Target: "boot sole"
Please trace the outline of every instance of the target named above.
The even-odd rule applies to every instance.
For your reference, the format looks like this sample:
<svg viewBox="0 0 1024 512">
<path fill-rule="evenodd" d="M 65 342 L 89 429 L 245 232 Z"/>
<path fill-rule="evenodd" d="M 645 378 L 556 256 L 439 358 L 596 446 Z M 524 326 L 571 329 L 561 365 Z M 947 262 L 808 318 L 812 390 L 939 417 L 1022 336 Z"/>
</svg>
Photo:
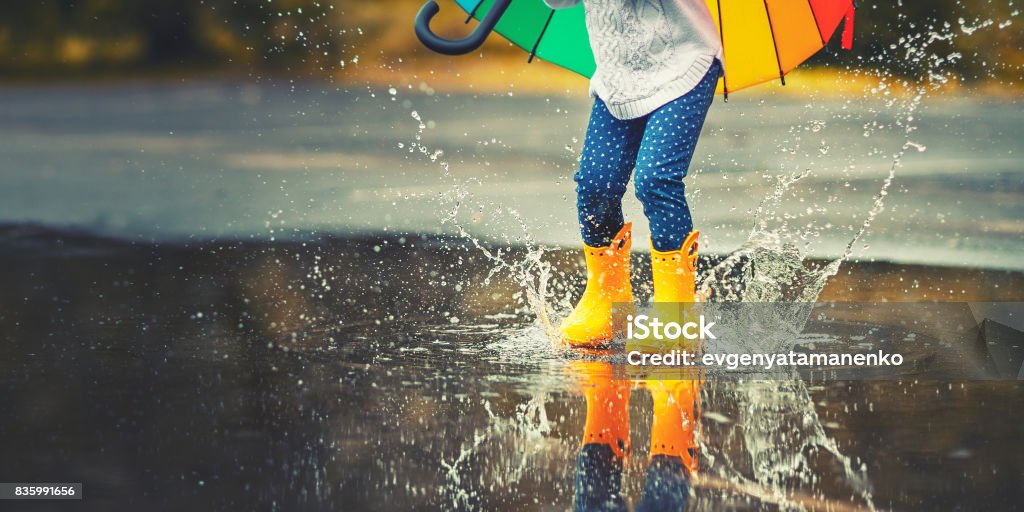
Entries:
<svg viewBox="0 0 1024 512">
<path fill-rule="evenodd" d="M 614 337 L 604 338 L 596 340 L 579 341 L 564 337 L 562 337 L 562 342 L 573 348 L 602 348 L 610 344 L 614 339 Z"/>
</svg>

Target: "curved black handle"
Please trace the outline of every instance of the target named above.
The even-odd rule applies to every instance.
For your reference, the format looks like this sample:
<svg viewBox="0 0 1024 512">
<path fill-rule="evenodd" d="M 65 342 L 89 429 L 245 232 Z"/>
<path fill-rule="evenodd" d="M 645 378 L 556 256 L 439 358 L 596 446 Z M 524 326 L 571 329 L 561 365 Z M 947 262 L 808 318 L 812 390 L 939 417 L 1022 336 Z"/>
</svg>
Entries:
<svg viewBox="0 0 1024 512">
<path fill-rule="evenodd" d="M 463 39 L 455 40 L 450 40 L 442 38 L 433 33 L 429 26 L 430 21 L 439 11 L 439 7 L 435 0 L 428 0 L 421 8 L 415 20 L 415 32 L 419 40 L 428 48 L 436 52 L 447 55 L 460 55 L 472 52 L 480 47 L 493 30 L 495 26 L 510 4 L 512 0 L 495 0 L 492 6 L 472 33 Z"/>
</svg>

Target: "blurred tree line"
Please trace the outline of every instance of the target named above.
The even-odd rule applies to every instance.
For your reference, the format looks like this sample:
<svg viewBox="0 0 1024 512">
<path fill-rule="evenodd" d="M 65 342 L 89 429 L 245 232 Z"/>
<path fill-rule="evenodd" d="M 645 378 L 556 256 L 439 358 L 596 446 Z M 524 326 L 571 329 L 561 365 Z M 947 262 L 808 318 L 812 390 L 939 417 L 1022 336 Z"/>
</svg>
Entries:
<svg viewBox="0 0 1024 512">
<path fill-rule="evenodd" d="M 354 29 L 340 10 L 328 2 L 300 0 L 19 0 L 0 3 L 0 70 L 10 74 L 55 75 L 112 72 L 150 71 L 177 67 L 227 69 L 256 68 L 310 70 L 327 70 L 335 62 Z"/>
<path fill-rule="evenodd" d="M 181 68 L 230 72 L 283 72 L 338 76 L 355 65 L 396 67 L 413 60 L 434 58 L 418 44 L 412 32 L 412 19 L 422 0 L 14 0 L 0 3 L 0 71 L 8 76 L 56 77 L 73 75 L 149 73 Z M 832 51 L 828 58 L 818 57 L 811 62 L 818 65 L 838 63 L 855 67 L 893 67 L 896 73 L 913 75 L 927 71 L 902 64 L 892 57 L 909 36 L 947 29 L 958 35 L 934 51 L 957 52 L 956 69 L 966 81 L 995 77 L 1006 83 L 1020 84 L 1024 57 L 1024 22 L 1013 0 L 891 0 L 859 3 L 854 53 Z M 442 0 L 441 32 L 462 33 L 461 18 L 453 2 Z M 524 58 L 517 50 L 497 38 L 484 48 L 490 58 Z"/>
<path fill-rule="evenodd" d="M 860 0 L 856 14 L 853 52 L 833 51 L 826 57 L 821 54 L 811 62 L 821 64 L 830 60 L 854 68 L 861 67 L 884 70 L 913 78 L 920 78 L 929 71 L 926 62 L 909 62 L 902 57 L 906 55 L 906 45 L 920 46 L 929 39 L 927 53 L 946 58 L 961 80 L 968 83 L 988 79 L 996 79 L 1008 85 L 1021 86 L 1024 73 L 1024 20 L 1015 4 L 1018 0 L 908 0 L 870 1 Z"/>
</svg>

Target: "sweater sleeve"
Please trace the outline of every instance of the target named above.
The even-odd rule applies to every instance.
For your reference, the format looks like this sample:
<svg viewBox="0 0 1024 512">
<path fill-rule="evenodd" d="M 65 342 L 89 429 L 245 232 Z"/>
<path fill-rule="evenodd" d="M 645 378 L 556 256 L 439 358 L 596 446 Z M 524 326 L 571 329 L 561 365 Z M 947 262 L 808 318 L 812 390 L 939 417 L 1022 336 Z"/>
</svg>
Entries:
<svg viewBox="0 0 1024 512">
<path fill-rule="evenodd" d="M 581 0 L 543 0 L 545 4 L 549 7 L 553 9 L 563 9 L 567 8 L 572 7 L 580 3 Z"/>
</svg>

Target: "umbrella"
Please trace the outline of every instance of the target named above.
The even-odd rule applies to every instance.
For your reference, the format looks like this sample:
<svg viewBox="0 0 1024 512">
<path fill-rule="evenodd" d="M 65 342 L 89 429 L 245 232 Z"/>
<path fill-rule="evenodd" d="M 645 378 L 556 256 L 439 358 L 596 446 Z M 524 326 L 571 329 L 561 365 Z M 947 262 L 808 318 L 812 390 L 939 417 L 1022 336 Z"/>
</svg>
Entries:
<svg viewBox="0 0 1024 512">
<path fill-rule="evenodd" d="M 785 85 L 785 75 L 825 46 L 841 23 L 845 20 L 842 46 L 847 49 L 852 48 L 853 0 L 706 0 L 709 10 L 717 25 L 722 40 L 725 72 L 717 91 L 724 94 L 777 78 Z M 538 57 L 589 78 L 595 70 L 594 58 L 589 44 L 582 3 L 568 9 L 555 10 L 546 6 L 542 0 L 455 0 L 469 15 L 466 21 L 476 18 L 481 22 L 470 35 L 461 40 L 448 40 L 433 34 L 428 23 L 440 9 L 436 1 L 430 0 L 421 8 L 415 23 L 416 34 L 425 46 L 440 53 L 454 55 L 469 53 L 480 47 L 491 32 L 496 31 L 529 53 L 529 62 Z"/>
</svg>

